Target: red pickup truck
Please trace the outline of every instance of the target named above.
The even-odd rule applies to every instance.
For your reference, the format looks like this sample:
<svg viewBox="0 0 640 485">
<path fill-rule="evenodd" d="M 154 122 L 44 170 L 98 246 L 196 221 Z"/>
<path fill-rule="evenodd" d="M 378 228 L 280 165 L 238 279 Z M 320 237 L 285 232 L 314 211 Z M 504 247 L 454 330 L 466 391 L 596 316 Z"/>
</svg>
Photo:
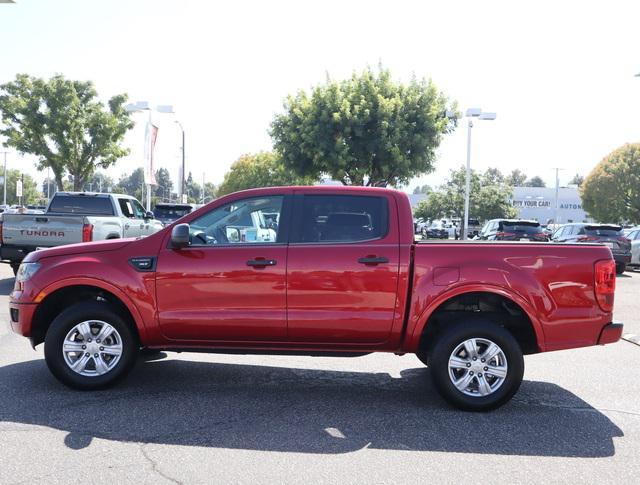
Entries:
<svg viewBox="0 0 640 485">
<path fill-rule="evenodd" d="M 413 353 L 430 368 L 435 387 L 452 405 L 469 410 L 487 410 L 500 406 L 513 396 L 522 381 L 525 354 L 617 342 L 623 326 L 612 321 L 616 269 L 610 249 L 602 245 L 513 242 L 415 242 L 410 204 L 405 193 L 387 189 L 325 186 L 321 187 L 282 187 L 241 191 L 216 200 L 146 238 L 78 244 L 31 252 L 20 266 L 9 304 L 12 330 L 29 338 L 33 346 L 44 342 L 46 363 L 53 374 L 66 385 L 83 390 L 108 387 L 131 370 L 139 350 L 200 351 L 223 353 L 359 356 L 373 352 Z"/>
</svg>

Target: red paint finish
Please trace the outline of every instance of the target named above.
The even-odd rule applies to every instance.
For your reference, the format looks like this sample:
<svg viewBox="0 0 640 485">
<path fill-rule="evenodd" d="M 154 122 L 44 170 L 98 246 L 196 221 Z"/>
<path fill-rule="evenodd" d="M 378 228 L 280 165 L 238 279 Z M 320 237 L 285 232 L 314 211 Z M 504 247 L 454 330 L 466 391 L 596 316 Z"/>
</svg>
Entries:
<svg viewBox="0 0 640 485">
<path fill-rule="evenodd" d="M 431 315 L 450 298 L 469 292 L 491 292 L 512 300 L 529 316 L 540 352 L 613 342 L 620 338 L 621 326 L 611 326 L 613 297 L 607 274 L 596 275 L 595 267 L 610 267 L 611 251 L 602 245 L 570 245 L 535 243 L 442 242 L 414 244 L 411 209 L 406 195 L 394 190 L 330 186 L 326 187 L 253 189 L 217 199 L 179 222 L 188 222 L 224 204 L 249 197 L 276 195 L 291 197 L 309 194 L 363 195 L 386 198 L 388 205 L 388 232 L 378 239 L 354 243 L 297 243 L 293 240 L 275 244 L 254 243 L 173 249 L 168 246 L 172 226 L 141 240 L 117 240 L 58 247 L 30 253 L 24 261 L 41 263 L 41 269 L 19 290 L 11 294 L 10 308 L 19 309 L 19 321 L 11 323 L 14 331 L 30 337 L 34 311 L 55 292 L 73 285 L 93 286 L 110 293 L 127 307 L 138 329 L 142 345 L 158 348 L 214 348 L 319 351 L 364 351 L 415 352 Z M 136 257 L 156 257 L 155 271 L 139 272 L 128 261 Z M 264 267 L 247 266 L 247 261 L 262 258 L 278 261 L 276 265 Z M 359 258 L 384 257 L 387 261 L 377 264 L 361 264 Z M 284 231 L 291 220 L 280 220 L 280 231 Z"/>
</svg>

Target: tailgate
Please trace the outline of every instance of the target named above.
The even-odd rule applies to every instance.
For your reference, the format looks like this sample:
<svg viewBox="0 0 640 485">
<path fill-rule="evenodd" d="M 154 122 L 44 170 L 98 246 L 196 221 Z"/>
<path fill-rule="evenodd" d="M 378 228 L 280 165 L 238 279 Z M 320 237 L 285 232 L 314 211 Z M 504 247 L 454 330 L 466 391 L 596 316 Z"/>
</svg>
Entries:
<svg viewBox="0 0 640 485">
<path fill-rule="evenodd" d="M 85 220 L 85 216 L 36 214 L 3 214 L 2 220 L 3 224 L 2 231 L 2 244 L 14 246 L 45 247 L 50 247 L 82 242 L 82 231 Z"/>
</svg>

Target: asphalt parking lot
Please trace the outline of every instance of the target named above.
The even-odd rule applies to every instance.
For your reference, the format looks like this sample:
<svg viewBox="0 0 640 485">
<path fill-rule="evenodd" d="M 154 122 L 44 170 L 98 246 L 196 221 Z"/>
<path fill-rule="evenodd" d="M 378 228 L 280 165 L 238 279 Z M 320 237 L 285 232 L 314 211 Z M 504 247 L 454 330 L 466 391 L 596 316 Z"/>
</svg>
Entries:
<svg viewBox="0 0 640 485">
<path fill-rule="evenodd" d="M 494 483 L 636 483 L 640 472 L 640 346 L 624 341 L 608 346 L 528 356 L 526 360 L 525 381 L 513 401 L 495 412 L 484 414 L 465 413 L 450 408 L 438 396 L 430 383 L 428 370 L 414 356 L 374 355 L 351 359 L 173 354 L 156 361 L 141 361 L 124 383 L 109 391 L 85 393 L 68 390 L 52 378 L 46 368 L 41 346 L 34 353 L 26 340 L 9 332 L 6 301 L 14 280 L 7 265 L 0 265 L 0 484 L 137 482 L 142 483 Z M 618 278 L 615 317 L 626 324 L 626 332 L 640 336 L 640 273 L 628 273 Z"/>
</svg>

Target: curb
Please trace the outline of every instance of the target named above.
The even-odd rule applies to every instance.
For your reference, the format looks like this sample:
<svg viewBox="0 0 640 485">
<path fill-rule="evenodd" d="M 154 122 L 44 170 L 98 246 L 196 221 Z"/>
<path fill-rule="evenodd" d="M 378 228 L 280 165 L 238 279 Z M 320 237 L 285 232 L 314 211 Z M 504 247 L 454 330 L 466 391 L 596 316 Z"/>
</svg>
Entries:
<svg viewBox="0 0 640 485">
<path fill-rule="evenodd" d="M 623 334 L 622 339 L 629 342 L 637 345 L 640 346 L 640 336 L 632 334 Z"/>
</svg>

